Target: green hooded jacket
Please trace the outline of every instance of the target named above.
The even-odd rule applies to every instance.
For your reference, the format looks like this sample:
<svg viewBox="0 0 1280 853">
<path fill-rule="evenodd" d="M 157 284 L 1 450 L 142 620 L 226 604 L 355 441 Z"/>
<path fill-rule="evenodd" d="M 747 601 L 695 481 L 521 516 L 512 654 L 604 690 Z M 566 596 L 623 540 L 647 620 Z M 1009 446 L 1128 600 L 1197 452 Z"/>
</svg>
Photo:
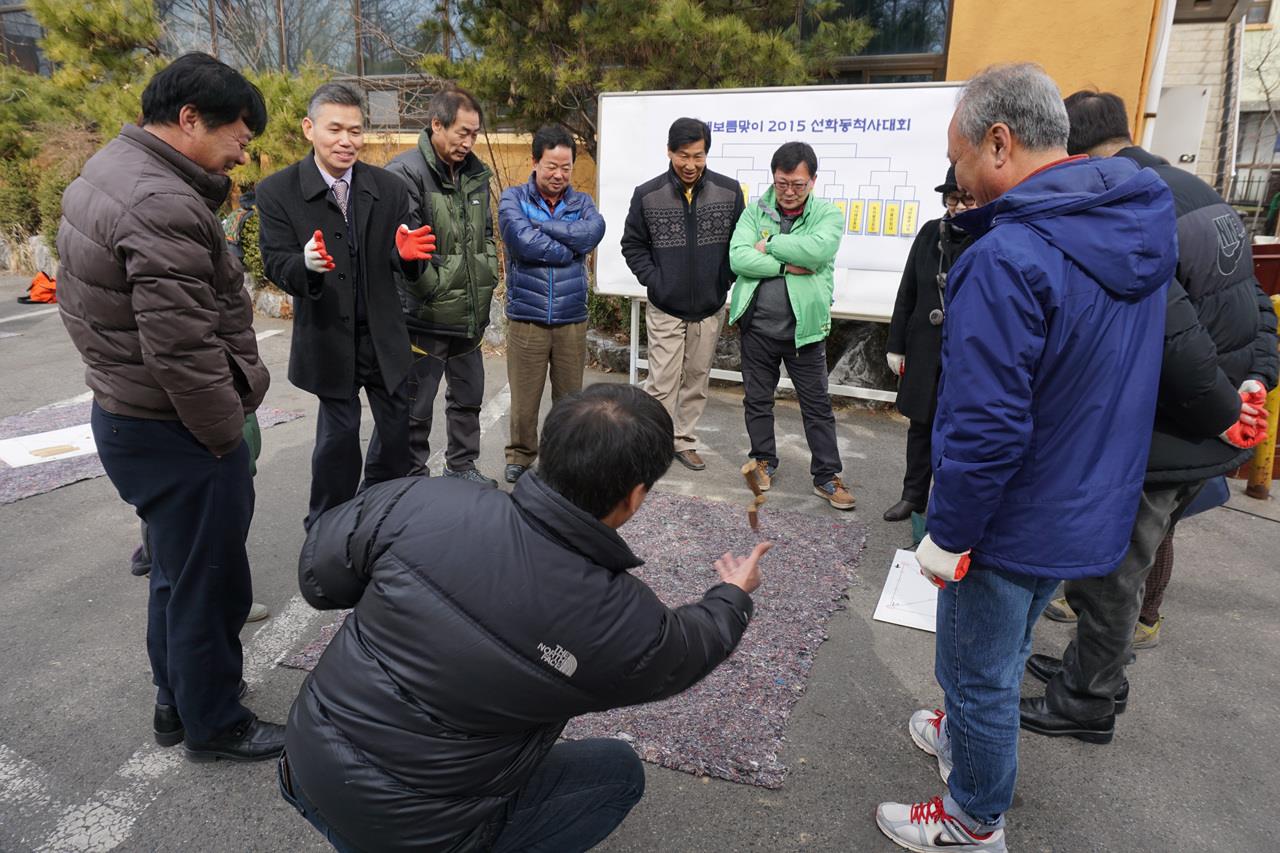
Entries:
<svg viewBox="0 0 1280 853">
<path fill-rule="evenodd" d="M 760 281 L 784 275 L 790 303 L 796 320 L 796 348 L 825 339 L 829 333 L 831 322 L 830 312 L 834 288 L 834 260 L 844 232 L 843 214 L 834 203 L 810 195 L 803 212 L 786 235 L 780 233 L 781 216 L 776 208 L 775 191 L 771 186 L 756 203 L 747 207 L 739 218 L 729 246 L 730 265 L 737 278 L 731 296 L 729 323 L 736 323 L 752 301 Z M 814 271 L 811 275 L 783 274 L 783 266 L 788 263 Z M 758 252 L 754 245 L 763 239 L 767 240 L 767 253 Z"/>
<path fill-rule="evenodd" d="M 489 184 L 492 172 L 473 152 L 468 154 L 455 175 L 440 162 L 427 129 L 420 134 L 417 149 L 398 155 L 386 168 L 406 181 L 409 188 L 415 225 L 430 225 L 437 240 L 437 252 L 416 281 L 400 280 L 402 301 L 409 331 L 478 338 L 489 322 L 491 297 L 498 281 L 498 259 L 490 208 Z"/>
</svg>

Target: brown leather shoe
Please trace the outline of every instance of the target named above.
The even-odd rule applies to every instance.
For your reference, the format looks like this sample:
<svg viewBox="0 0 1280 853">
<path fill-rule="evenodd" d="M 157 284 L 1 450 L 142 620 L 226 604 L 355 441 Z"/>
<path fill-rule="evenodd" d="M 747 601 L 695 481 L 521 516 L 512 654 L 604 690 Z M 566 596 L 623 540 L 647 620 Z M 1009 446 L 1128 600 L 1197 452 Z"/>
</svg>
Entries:
<svg viewBox="0 0 1280 853">
<path fill-rule="evenodd" d="M 705 463 L 695 450 L 691 450 L 680 451 L 675 453 L 675 459 L 687 468 L 691 470 L 698 471 L 704 470 L 706 466 Z"/>
<path fill-rule="evenodd" d="M 762 492 L 766 492 L 770 490 L 772 483 L 772 476 L 776 471 L 776 467 L 772 466 L 764 460 L 757 458 L 755 476 L 757 484 Z"/>
<path fill-rule="evenodd" d="M 832 507 L 841 510 L 853 510 L 856 504 L 855 500 L 844 486 L 840 478 L 836 476 L 825 485 L 814 485 L 814 493 L 827 500 Z"/>
</svg>

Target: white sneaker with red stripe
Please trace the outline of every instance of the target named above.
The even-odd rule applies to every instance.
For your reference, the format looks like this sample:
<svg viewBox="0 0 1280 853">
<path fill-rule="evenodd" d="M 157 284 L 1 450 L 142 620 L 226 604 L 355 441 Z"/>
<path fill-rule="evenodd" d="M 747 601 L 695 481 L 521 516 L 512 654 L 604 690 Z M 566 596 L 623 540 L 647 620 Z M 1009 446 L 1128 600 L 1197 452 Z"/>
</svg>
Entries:
<svg viewBox="0 0 1280 853">
<path fill-rule="evenodd" d="M 915 744 L 923 751 L 937 759 L 938 771 L 943 783 L 947 782 L 952 770 L 952 762 L 948 749 L 943 749 L 941 727 L 946 714 L 938 709 L 931 710 L 923 709 L 912 714 L 908 726 L 910 735 Z"/>
<path fill-rule="evenodd" d="M 942 798 L 936 797 L 927 802 L 911 804 L 881 803 L 876 810 L 876 821 L 879 828 L 890 840 L 902 847 L 920 853 L 953 853 L 957 851 L 982 851 L 986 853 L 1007 853 L 1003 828 L 995 829 L 983 834 L 976 833 L 968 829 L 958 820 L 947 813 Z"/>
</svg>

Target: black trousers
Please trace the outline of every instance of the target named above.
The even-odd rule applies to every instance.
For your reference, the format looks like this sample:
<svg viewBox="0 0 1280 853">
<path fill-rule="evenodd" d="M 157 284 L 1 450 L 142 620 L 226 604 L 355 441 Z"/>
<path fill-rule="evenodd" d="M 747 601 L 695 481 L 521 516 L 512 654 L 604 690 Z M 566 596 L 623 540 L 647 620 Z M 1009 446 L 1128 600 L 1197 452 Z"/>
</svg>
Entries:
<svg viewBox="0 0 1280 853">
<path fill-rule="evenodd" d="M 151 559 L 147 644 L 158 703 L 176 705 L 190 742 L 204 743 L 253 717 L 237 698 L 243 663 L 239 634 L 253 600 L 246 541 L 254 509 L 254 491 L 247 443 L 222 458 L 216 458 L 178 421 L 138 419 L 110 414 L 94 403 L 91 424 L 100 459 L 113 485 L 147 525 Z"/>
<path fill-rule="evenodd" d="M 1063 670 L 1047 684 L 1046 698 L 1049 709 L 1074 720 L 1087 721 L 1114 713 L 1114 696 L 1125 680 L 1125 665 L 1131 653 L 1131 645 L 1142 602 L 1144 586 L 1161 543 L 1203 486 L 1203 480 L 1163 489 L 1143 491 L 1128 550 L 1119 566 L 1108 576 L 1068 581 L 1064 586 L 1067 601 L 1078 616 L 1076 637 L 1063 653 Z"/>
<path fill-rule="evenodd" d="M 902 500 L 908 501 L 923 510 L 927 505 L 932 476 L 931 459 L 931 441 L 932 423 L 911 420 L 907 434 L 906 457 L 906 469 L 903 481 Z"/>
<path fill-rule="evenodd" d="M 415 474 L 427 472 L 430 455 L 430 437 L 435 399 L 442 376 L 446 382 L 447 446 L 446 465 L 454 471 L 473 470 L 480 451 L 480 414 L 482 407 L 485 380 L 481 339 L 425 334 L 410 330 L 410 338 L 415 357 L 407 384 L 410 408 L 409 439 Z"/>
<path fill-rule="evenodd" d="M 804 431 L 811 454 L 811 473 L 815 486 L 827 483 L 842 470 L 836 436 L 834 415 L 828 391 L 828 374 L 824 340 L 796 349 L 793 341 L 784 341 L 753 333 L 748 326 L 741 332 L 741 366 L 744 390 L 744 419 L 751 444 L 750 457 L 775 465 L 778 461 L 774 429 L 774 398 L 780 377 L 780 367 L 783 363 L 795 388 L 801 411 Z"/>
<path fill-rule="evenodd" d="M 367 454 L 363 461 L 364 487 L 408 475 L 412 467 L 409 444 L 408 399 L 404 385 L 396 389 L 387 389 L 384 384 L 371 340 L 366 333 L 357 340 L 355 386 L 348 397 L 319 397 L 316 437 L 312 458 L 312 477 L 309 510 L 303 525 L 307 528 L 324 512 L 353 498 L 361 487 L 362 452 L 360 444 L 361 404 L 358 394 L 360 387 L 365 390 L 375 423 Z"/>
</svg>

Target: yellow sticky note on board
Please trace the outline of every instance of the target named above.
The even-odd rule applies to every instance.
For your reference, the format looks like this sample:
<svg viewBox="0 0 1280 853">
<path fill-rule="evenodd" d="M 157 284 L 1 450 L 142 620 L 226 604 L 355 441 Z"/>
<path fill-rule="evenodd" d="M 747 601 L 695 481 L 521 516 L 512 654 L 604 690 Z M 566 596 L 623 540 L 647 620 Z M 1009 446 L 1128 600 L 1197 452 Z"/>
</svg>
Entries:
<svg viewBox="0 0 1280 853">
<path fill-rule="evenodd" d="M 901 203 L 897 201 L 890 201 L 885 203 L 884 214 L 884 225 L 883 232 L 885 236 L 897 236 L 899 232 L 900 213 Z"/>
<path fill-rule="evenodd" d="M 883 202 L 880 200 L 870 200 L 867 205 L 866 228 L 866 234 L 871 235 L 880 235 L 882 226 L 882 216 Z"/>
<path fill-rule="evenodd" d="M 865 200 L 851 200 L 849 204 L 848 221 L 848 232 L 854 234 L 862 234 L 864 227 L 864 222 Z"/>
<path fill-rule="evenodd" d="M 901 232 L 902 236 L 914 236 L 916 232 L 919 207 L 919 201 L 908 201 L 903 203 L 903 207 L 901 225 Z"/>
</svg>

